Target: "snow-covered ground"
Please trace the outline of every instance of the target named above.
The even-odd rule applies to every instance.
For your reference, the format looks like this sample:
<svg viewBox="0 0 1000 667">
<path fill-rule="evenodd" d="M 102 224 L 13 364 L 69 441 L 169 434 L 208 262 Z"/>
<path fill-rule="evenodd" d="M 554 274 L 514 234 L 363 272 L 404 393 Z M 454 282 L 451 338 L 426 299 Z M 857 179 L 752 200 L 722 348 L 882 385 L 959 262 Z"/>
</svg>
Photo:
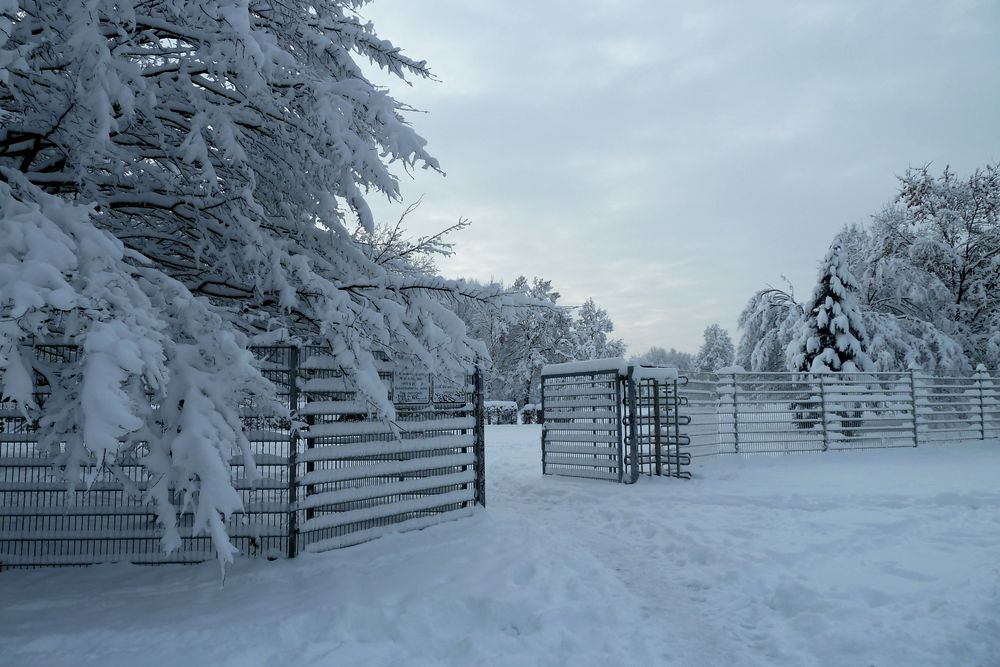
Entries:
<svg viewBox="0 0 1000 667">
<path fill-rule="evenodd" d="M 338 551 L 285 562 L 237 561 L 222 588 L 216 565 L 151 567 L 119 566 L 0 573 L 0 664 L 7 665 L 502 665 L 914 665 L 1000 666 L 1000 442 L 972 443 L 899 450 L 717 459 L 698 467 L 695 481 L 644 478 L 635 486 L 540 476 L 538 426 L 488 427 L 488 510 L 466 520 Z"/>
</svg>

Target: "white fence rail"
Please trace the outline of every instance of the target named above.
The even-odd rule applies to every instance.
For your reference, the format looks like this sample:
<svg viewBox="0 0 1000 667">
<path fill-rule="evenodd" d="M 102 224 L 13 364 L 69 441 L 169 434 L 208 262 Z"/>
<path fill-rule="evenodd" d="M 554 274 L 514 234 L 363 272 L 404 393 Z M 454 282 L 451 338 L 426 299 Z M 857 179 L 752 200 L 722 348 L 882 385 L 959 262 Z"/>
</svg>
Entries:
<svg viewBox="0 0 1000 667">
<path fill-rule="evenodd" d="M 983 371 L 972 374 L 931 374 L 914 371 L 902 373 L 830 374 L 775 373 L 694 374 L 680 391 L 688 401 L 687 413 L 693 418 L 687 432 L 691 439 L 689 450 L 694 458 L 727 453 L 774 453 L 918 446 L 929 442 L 1000 438 L 1000 375 Z"/>
</svg>

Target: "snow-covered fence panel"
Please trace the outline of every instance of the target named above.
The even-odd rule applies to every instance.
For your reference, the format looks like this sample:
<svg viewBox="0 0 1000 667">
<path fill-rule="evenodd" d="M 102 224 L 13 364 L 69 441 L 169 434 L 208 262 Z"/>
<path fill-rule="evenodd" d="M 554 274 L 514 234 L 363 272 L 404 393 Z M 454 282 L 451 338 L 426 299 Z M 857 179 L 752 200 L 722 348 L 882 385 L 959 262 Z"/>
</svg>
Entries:
<svg viewBox="0 0 1000 667">
<path fill-rule="evenodd" d="M 982 417 L 982 439 L 995 438 L 1000 439 L 1000 373 L 990 373 L 985 367 L 981 366 L 976 371 L 974 378 L 976 385 L 976 390 L 979 396 L 980 410 Z"/>
<path fill-rule="evenodd" d="M 918 436 L 921 442 L 996 437 L 1000 434 L 1000 390 L 995 376 L 982 367 L 971 375 L 914 373 L 914 388 L 918 419 Z"/>
<path fill-rule="evenodd" d="M 784 373 L 732 373 L 718 375 L 720 453 L 765 453 L 803 451 L 818 451 L 824 449 L 822 388 L 810 377 Z"/>
<path fill-rule="evenodd" d="M 300 374 L 299 432 L 303 446 L 293 463 L 297 497 L 294 516 L 298 550 L 314 552 L 360 543 L 388 533 L 410 530 L 470 515 L 475 504 L 484 504 L 484 482 L 481 392 L 474 374 L 463 377 L 460 392 L 450 391 L 447 401 L 434 400 L 436 392 L 409 391 L 405 400 L 398 396 L 392 374 L 384 374 L 396 403 L 397 417 L 392 423 L 370 417 L 367 405 L 345 385 L 336 361 L 321 350 L 307 350 Z"/>
<path fill-rule="evenodd" d="M 841 449 L 910 446 L 915 444 L 915 420 L 910 377 L 904 373 L 826 374 L 775 373 L 729 373 L 719 375 L 717 388 L 720 431 L 720 453 L 779 453 Z"/>
<path fill-rule="evenodd" d="M 686 449 L 694 460 L 717 455 L 720 450 L 720 415 L 718 386 L 714 375 L 703 373 L 687 373 L 687 382 L 679 385 L 678 390 L 682 405 L 680 411 L 690 419 L 685 431 L 690 441 Z"/>
<path fill-rule="evenodd" d="M 904 373 L 850 374 L 820 374 L 819 379 L 824 411 L 825 444 L 827 449 L 883 448 L 888 447 L 910 447 L 916 444 L 916 433 L 914 429 L 914 408 L 912 400 L 910 377 Z"/>
<path fill-rule="evenodd" d="M 995 375 L 982 368 L 970 375 L 922 373 L 918 371 L 887 373 L 728 373 L 718 374 L 714 380 L 718 429 L 718 453 L 775 453 L 916 446 L 925 442 L 991 438 L 1000 436 L 1000 383 Z"/>
<path fill-rule="evenodd" d="M 10 404 L 0 404 L 0 554 L 0 567 L 46 565 L 68 565 L 126 560 L 143 563 L 199 561 L 215 557 L 209 536 L 192 532 L 193 516 L 186 512 L 177 515 L 181 546 L 168 554 L 161 548 L 162 531 L 146 499 L 148 491 L 161 480 L 151 478 L 140 459 L 148 453 L 142 443 L 101 467 L 93 461 L 85 462 L 82 471 L 87 483 L 78 483 L 71 491 L 60 462 L 65 443 L 38 443 L 38 429 L 11 409 Z M 226 524 L 231 541 L 244 553 L 272 557 L 286 553 L 288 500 L 287 464 L 290 438 L 289 421 L 267 413 L 257 406 L 245 405 L 242 415 L 257 465 L 259 478 L 249 481 L 240 452 L 233 452 L 230 460 L 233 484 L 243 499 L 243 511 L 233 515 Z M 287 397 L 289 390 L 288 349 L 268 349 L 263 371 L 275 384 L 280 396 Z M 54 366 L 76 362 L 78 349 L 67 345 L 37 345 L 33 351 L 44 364 Z M 44 406 L 50 391 L 45 376 L 36 377 L 35 401 Z"/>
<path fill-rule="evenodd" d="M 231 453 L 231 481 L 243 499 L 243 511 L 231 516 L 226 527 L 232 543 L 245 555 L 271 558 L 295 555 L 301 549 L 317 550 L 362 542 L 388 532 L 417 528 L 471 513 L 471 504 L 485 502 L 481 376 L 426 378 L 428 390 L 422 404 L 411 401 L 424 396 L 419 385 L 397 407 L 397 419 L 391 423 L 373 419 L 348 378 L 315 348 L 263 347 L 252 349 L 262 371 L 276 385 L 278 401 L 286 406 L 292 419 L 261 405 L 243 404 L 240 416 L 258 468 L 256 479 L 247 474 L 240 452 Z M 147 453 L 142 443 L 103 466 L 83 465 L 87 482 L 70 490 L 59 464 L 60 444 L 44 446 L 38 442 L 39 430 L 8 403 L 0 403 L 0 568 L 124 561 L 141 563 L 196 562 L 215 557 L 209 536 L 193 533 L 190 513 L 178 514 L 181 547 L 165 554 L 161 546 L 162 531 L 149 503 L 148 491 L 161 480 L 151 479 L 139 460 Z M 55 365 L 75 362 L 78 352 L 72 345 L 37 345 L 34 352 L 45 363 Z M 37 377 L 35 399 L 42 407 L 49 392 L 44 376 Z M 396 379 L 388 365 L 382 377 L 392 393 Z"/>
<path fill-rule="evenodd" d="M 542 418 L 542 473 L 549 474 L 623 481 L 624 467 L 624 438 L 621 426 L 623 398 L 623 387 L 620 379 L 623 374 L 623 362 L 613 359 L 552 365 L 543 368 L 541 396 Z"/>
</svg>

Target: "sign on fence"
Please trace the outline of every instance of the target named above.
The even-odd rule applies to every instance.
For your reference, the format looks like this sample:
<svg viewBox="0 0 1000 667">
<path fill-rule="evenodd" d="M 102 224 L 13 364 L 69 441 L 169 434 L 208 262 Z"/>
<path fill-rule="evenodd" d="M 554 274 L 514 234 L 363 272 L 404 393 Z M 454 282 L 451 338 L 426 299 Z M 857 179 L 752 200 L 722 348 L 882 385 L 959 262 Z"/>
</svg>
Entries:
<svg viewBox="0 0 1000 667">
<path fill-rule="evenodd" d="M 402 371 L 393 374 L 393 397 L 394 403 L 402 405 L 425 404 L 430 402 L 430 391 L 431 387 L 430 376 L 426 373 Z"/>
<path fill-rule="evenodd" d="M 435 403 L 452 403 L 457 404 L 466 402 L 466 395 L 464 378 L 455 378 L 442 375 L 438 375 L 433 378 L 433 399 Z"/>
</svg>

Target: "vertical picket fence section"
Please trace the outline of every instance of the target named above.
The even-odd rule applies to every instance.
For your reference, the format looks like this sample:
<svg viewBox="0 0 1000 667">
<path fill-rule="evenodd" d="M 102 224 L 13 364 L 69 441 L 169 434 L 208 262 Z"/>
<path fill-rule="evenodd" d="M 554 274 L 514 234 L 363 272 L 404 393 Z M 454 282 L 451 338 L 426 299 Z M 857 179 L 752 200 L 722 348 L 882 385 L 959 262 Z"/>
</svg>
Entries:
<svg viewBox="0 0 1000 667">
<path fill-rule="evenodd" d="M 471 514 L 474 504 L 485 504 L 485 483 L 482 378 L 478 372 L 453 379 L 401 372 L 386 363 L 382 376 L 397 407 L 397 420 L 391 424 L 372 418 L 349 381 L 322 348 L 259 347 L 252 350 L 264 374 L 277 386 L 279 399 L 289 409 L 291 419 L 253 404 L 242 405 L 241 415 L 261 478 L 247 480 L 241 455 L 231 457 L 232 480 L 244 500 L 244 511 L 231 517 L 228 528 L 232 543 L 248 556 L 277 558 L 352 545 L 392 532 L 417 529 Z M 153 482 L 139 463 L 142 447 L 116 461 L 116 474 L 102 469 L 90 488 L 67 493 L 67 485 L 38 446 L 36 429 L 7 403 L 0 403 L 0 568 L 123 561 L 139 563 L 196 562 L 215 558 L 208 536 L 193 534 L 191 514 L 179 514 L 182 547 L 166 555 L 160 548 L 161 531 L 141 495 Z M 78 353 L 72 346 L 36 346 L 35 353 L 48 364 L 74 363 Z M 35 398 L 44 404 L 47 388 L 40 382 Z"/>
</svg>

